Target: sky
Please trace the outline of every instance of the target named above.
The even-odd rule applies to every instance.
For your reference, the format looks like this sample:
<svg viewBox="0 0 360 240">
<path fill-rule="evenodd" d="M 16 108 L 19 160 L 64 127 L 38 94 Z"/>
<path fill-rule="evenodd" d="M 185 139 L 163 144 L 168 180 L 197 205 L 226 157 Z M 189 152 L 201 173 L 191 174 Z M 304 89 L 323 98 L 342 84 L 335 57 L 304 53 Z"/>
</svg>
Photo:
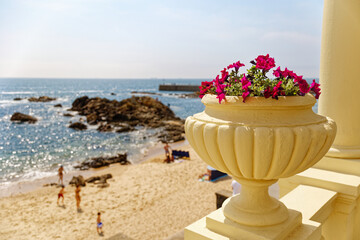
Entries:
<svg viewBox="0 0 360 240">
<path fill-rule="evenodd" d="M 250 67 L 250 61 L 259 55 L 268 54 L 274 58 L 277 66 L 286 67 L 305 77 L 318 77 L 319 72 L 321 32 L 323 0 L 217 0 L 163 0 L 142 1 L 134 0 L 0 0 L 0 77 L 81 78 L 214 78 L 224 67 L 238 60 Z"/>
</svg>

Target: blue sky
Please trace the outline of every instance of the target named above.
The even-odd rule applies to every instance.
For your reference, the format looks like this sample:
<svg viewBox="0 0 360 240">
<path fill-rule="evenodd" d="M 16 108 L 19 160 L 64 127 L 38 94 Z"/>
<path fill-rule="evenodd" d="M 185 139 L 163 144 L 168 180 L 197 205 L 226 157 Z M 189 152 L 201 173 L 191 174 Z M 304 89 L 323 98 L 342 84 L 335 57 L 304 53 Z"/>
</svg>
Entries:
<svg viewBox="0 0 360 240">
<path fill-rule="evenodd" d="M 46 77 L 105 78 L 214 78 L 223 67 L 238 60 L 250 66 L 248 62 L 260 54 L 268 53 L 275 58 L 277 66 L 287 67 L 306 77 L 318 77 L 319 71 L 322 13 L 323 1 L 317 0 L 247 0 L 230 1 L 192 0 L 175 1 L 97 0 L 0 0 L 0 77 Z"/>
</svg>

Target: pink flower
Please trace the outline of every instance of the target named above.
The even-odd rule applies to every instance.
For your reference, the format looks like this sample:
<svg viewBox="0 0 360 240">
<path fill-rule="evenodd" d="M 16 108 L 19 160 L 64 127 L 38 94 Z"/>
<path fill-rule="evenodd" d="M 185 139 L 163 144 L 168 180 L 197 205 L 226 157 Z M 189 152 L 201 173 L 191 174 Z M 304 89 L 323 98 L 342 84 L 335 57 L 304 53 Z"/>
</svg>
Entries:
<svg viewBox="0 0 360 240">
<path fill-rule="evenodd" d="M 203 83 L 202 81 L 200 88 L 199 86 L 200 92 L 199 98 L 200 97 L 201 98 L 203 98 L 203 97 L 208 91 L 209 90 L 213 87 L 213 81 L 209 82 L 208 81 L 204 81 Z"/>
<path fill-rule="evenodd" d="M 278 99 L 279 93 L 282 93 L 280 92 L 281 88 L 282 81 L 279 81 L 275 87 L 273 88 L 272 97 L 273 98 Z"/>
<path fill-rule="evenodd" d="M 247 98 L 250 93 L 249 91 L 248 91 L 246 91 L 242 93 L 243 102 L 245 102 L 246 96 Z"/>
<path fill-rule="evenodd" d="M 273 75 L 278 78 L 283 77 L 283 78 L 287 78 L 289 75 L 289 77 L 294 76 L 294 74 L 291 70 L 290 72 L 286 67 L 284 71 L 281 71 L 280 67 L 277 68 L 277 69 L 273 71 Z"/>
<path fill-rule="evenodd" d="M 223 83 L 228 79 L 229 75 L 229 74 L 226 69 L 225 67 L 221 72 L 221 83 Z"/>
<path fill-rule="evenodd" d="M 302 76 L 296 76 L 296 79 L 295 77 L 294 82 L 298 84 L 300 91 L 300 95 L 304 95 L 310 91 L 310 88 L 307 82 L 306 83 L 306 79 L 305 81 Z"/>
<path fill-rule="evenodd" d="M 241 80 L 242 88 L 242 89 L 246 90 L 242 93 L 243 101 L 244 103 L 246 98 L 250 93 L 249 88 L 251 86 L 251 82 L 247 79 L 245 75 L 244 75 Z"/>
<path fill-rule="evenodd" d="M 245 66 L 244 64 L 240 63 L 240 61 L 237 62 L 232 64 L 231 64 L 226 68 L 228 69 L 235 68 L 236 73 L 238 71 L 240 67 Z"/>
<path fill-rule="evenodd" d="M 270 88 L 270 86 L 268 86 L 264 91 L 264 96 L 265 98 L 269 98 L 272 94 L 272 92 Z"/>
<path fill-rule="evenodd" d="M 316 83 L 314 78 L 313 81 L 310 86 L 311 92 L 312 90 L 315 94 L 315 98 L 318 99 L 321 93 L 320 91 L 322 90 L 319 88 L 320 84 Z"/>
<path fill-rule="evenodd" d="M 286 69 L 287 71 L 288 76 L 293 79 L 297 78 L 298 77 L 297 74 L 292 71 Z"/>
<path fill-rule="evenodd" d="M 221 103 L 222 100 L 225 99 L 225 87 L 227 86 L 218 82 L 215 82 L 216 88 L 217 98 L 219 99 L 219 103 Z"/>
<path fill-rule="evenodd" d="M 266 71 L 268 71 L 272 68 L 275 67 L 275 62 L 274 58 L 269 57 L 269 54 L 265 55 L 267 56 L 261 55 L 260 55 L 255 59 L 256 63 L 256 68 Z"/>
<path fill-rule="evenodd" d="M 282 70 L 281 72 L 280 67 L 277 68 L 277 69 L 273 71 L 273 75 L 278 78 L 282 76 Z"/>
</svg>

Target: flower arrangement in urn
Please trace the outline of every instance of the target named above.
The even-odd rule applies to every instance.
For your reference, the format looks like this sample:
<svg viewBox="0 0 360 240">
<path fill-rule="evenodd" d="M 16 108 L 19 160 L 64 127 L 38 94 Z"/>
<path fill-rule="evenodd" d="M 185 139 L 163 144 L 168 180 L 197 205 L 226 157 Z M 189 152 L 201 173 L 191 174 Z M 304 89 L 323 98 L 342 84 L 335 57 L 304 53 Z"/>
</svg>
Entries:
<svg viewBox="0 0 360 240">
<path fill-rule="evenodd" d="M 279 179 L 290 177 L 311 167 L 319 161 L 329 149 L 334 140 L 336 133 L 336 124 L 332 119 L 314 113 L 312 108 L 320 94 L 319 84 L 314 81 L 309 85 L 304 78 L 287 69 L 282 70 L 278 67 L 272 71 L 274 77 L 270 79 L 267 75 L 275 66 L 275 60 L 268 55 L 259 55 L 255 60 L 251 61 L 252 66 L 244 73 L 239 72 L 240 68 L 244 66 L 240 61 L 234 63 L 222 70 L 220 75 L 210 82 L 203 82 L 200 87 L 201 101 L 205 106 L 205 110 L 187 118 L 185 124 L 185 134 L 190 144 L 203 161 L 216 169 L 227 173 L 238 182 L 242 184 L 241 194 L 233 196 L 225 201 L 222 206 L 223 214 L 228 221 L 247 226 L 271 226 L 285 223 L 291 219 L 290 212 L 283 203 L 269 196 L 268 187 Z M 217 228 L 215 232 L 224 231 Z M 231 238 L 238 238 L 235 236 L 227 236 Z"/>
<path fill-rule="evenodd" d="M 239 61 L 236 62 L 223 69 L 220 76 L 219 74 L 213 81 L 203 81 L 200 87 L 200 99 L 206 94 L 216 94 L 220 104 L 224 98 L 226 102 L 225 96 L 242 96 L 244 103 L 248 96 L 259 96 L 261 97 L 278 99 L 279 96 L 303 96 L 310 92 L 318 99 L 321 92 L 319 87 L 320 85 L 313 80 L 310 86 L 303 77 L 287 69 L 283 70 L 279 67 L 273 71 L 274 80 L 267 77 L 268 72 L 275 67 L 275 60 L 267 54 L 268 55 L 260 55 L 254 60 L 250 62 L 252 64 L 251 68 L 247 70 L 247 73 L 240 73 L 239 68 L 246 66 Z"/>
</svg>

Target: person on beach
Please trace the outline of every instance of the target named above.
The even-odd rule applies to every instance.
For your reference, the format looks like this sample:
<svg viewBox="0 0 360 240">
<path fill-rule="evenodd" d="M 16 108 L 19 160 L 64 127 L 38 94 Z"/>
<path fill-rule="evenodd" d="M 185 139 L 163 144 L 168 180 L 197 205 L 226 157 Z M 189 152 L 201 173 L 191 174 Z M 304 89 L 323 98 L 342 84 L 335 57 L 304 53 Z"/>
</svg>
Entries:
<svg viewBox="0 0 360 240">
<path fill-rule="evenodd" d="M 168 145 L 168 144 L 166 141 L 164 148 L 165 152 L 165 156 L 166 158 L 170 157 L 170 150 L 168 150 L 172 148 Z"/>
<path fill-rule="evenodd" d="M 64 191 L 65 186 L 63 185 L 62 185 L 60 190 L 58 194 L 57 204 L 59 205 L 59 199 L 62 198 L 62 204 L 64 204 L 64 197 L 65 189 Z"/>
<path fill-rule="evenodd" d="M 75 193 L 76 205 L 78 210 L 80 210 L 80 200 L 81 202 L 80 191 L 81 191 L 80 186 L 78 183 L 76 186 Z"/>
<path fill-rule="evenodd" d="M 103 225 L 101 221 L 101 214 L 102 213 L 98 212 L 97 221 L 97 233 L 100 235 L 104 234 L 103 233 L 102 229 Z"/>
<path fill-rule="evenodd" d="M 58 170 L 59 179 L 58 182 L 59 183 L 62 185 L 63 185 L 63 176 L 65 172 L 63 167 L 62 164 Z"/>
</svg>

